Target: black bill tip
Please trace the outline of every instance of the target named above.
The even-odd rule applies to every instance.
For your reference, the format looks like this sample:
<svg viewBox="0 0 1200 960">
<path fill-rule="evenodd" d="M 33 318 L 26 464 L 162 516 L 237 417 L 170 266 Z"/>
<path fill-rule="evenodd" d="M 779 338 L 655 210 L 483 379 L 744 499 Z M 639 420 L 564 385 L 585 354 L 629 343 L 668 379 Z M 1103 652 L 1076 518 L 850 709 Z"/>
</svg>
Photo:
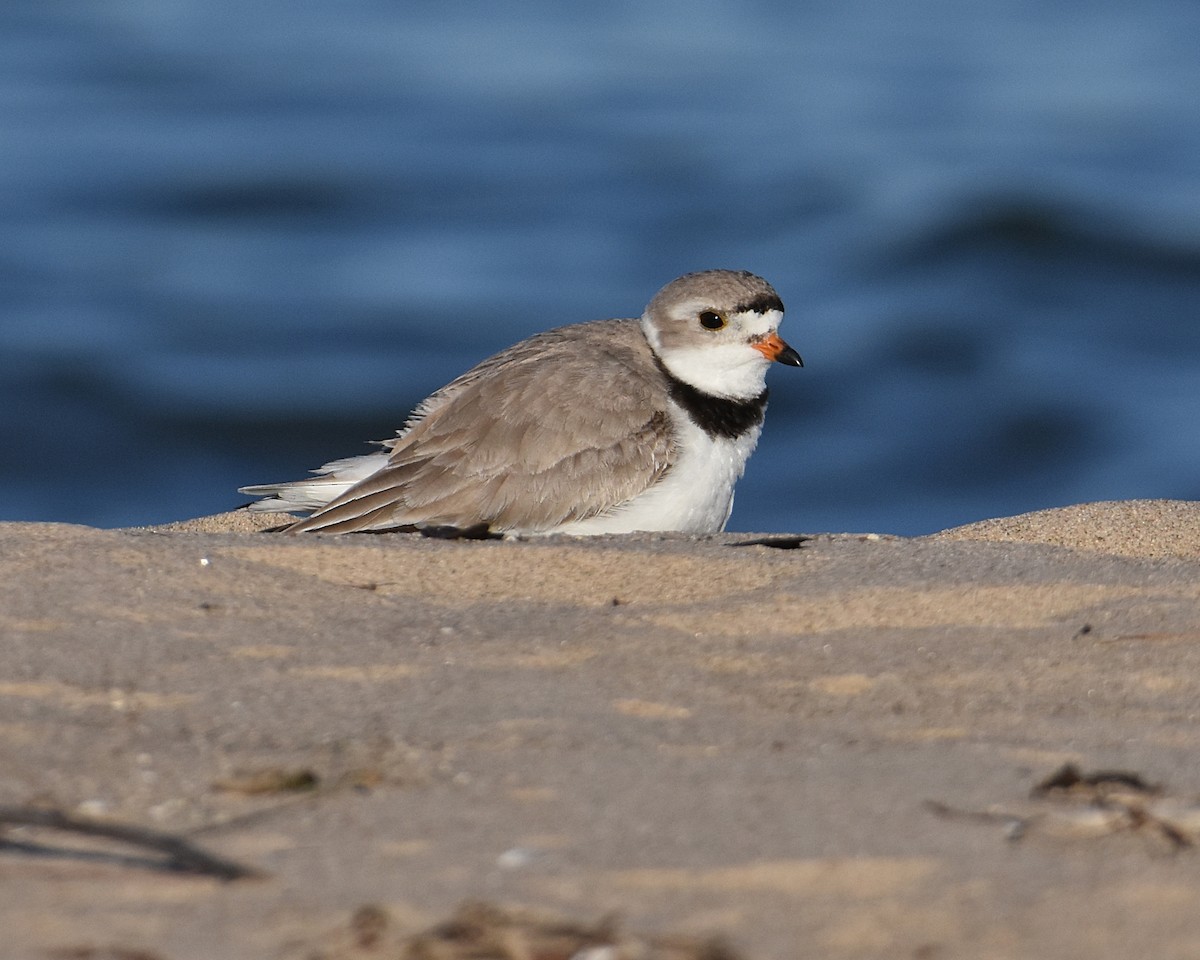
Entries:
<svg viewBox="0 0 1200 960">
<path fill-rule="evenodd" d="M 804 367 L 803 360 L 796 350 L 789 346 L 785 346 L 775 357 L 775 361 L 787 365 L 798 367 Z"/>
</svg>

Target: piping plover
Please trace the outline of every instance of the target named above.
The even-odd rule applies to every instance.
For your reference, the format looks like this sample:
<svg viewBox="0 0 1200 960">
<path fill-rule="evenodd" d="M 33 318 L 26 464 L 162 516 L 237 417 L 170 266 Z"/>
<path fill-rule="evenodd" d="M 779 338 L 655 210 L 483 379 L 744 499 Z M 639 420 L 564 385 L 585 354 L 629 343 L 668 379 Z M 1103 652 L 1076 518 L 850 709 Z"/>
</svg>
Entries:
<svg viewBox="0 0 1200 960">
<path fill-rule="evenodd" d="M 627 533 L 637 531 L 720 532 L 730 516 L 735 488 L 761 432 L 767 397 L 765 374 L 773 362 L 802 367 L 802 359 L 776 332 L 785 308 L 768 282 L 748 272 L 713 270 L 680 276 L 656 294 L 639 319 L 613 319 L 565 326 L 530 337 L 477 365 L 420 403 L 396 437 L 381 442 L 382 451 L 327 463 L 311 479 L 244 487 L 241 492 L 265 498 L 249 505 L 251 510 L 310 513 L 285 529 L 334 533 L 439 527 L 472 528 L 508 535 Z"/>
</svg>

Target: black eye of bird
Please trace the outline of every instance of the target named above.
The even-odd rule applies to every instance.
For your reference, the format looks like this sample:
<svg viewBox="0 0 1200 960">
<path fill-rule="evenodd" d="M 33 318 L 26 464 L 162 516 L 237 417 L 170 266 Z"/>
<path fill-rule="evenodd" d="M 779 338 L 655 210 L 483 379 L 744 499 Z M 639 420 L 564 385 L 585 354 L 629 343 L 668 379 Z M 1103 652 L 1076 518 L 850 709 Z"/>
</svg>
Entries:
<svg viewBox="0 0 1200 960">
<path fill-rule="evenodd" d="M 705 328 L 711 330 L 719 330 L 727 324 L 725 318 L 715 311 L 704 311 L 699 314 L 699 320 L 701 325 Z"/>
</svg>

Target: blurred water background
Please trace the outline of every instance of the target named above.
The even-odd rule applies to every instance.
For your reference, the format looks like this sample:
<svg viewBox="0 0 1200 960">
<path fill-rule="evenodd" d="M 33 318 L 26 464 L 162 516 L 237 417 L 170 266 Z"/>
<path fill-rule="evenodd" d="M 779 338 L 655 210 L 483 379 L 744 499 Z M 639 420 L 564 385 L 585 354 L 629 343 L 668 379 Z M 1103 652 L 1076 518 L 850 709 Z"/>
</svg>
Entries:
<svg viewBox="0 0 1200 960">
<path fill-rule="evenodd" d="M 806 369 L 774 368 L 767 430 L 739 490 L 731 529 L 924 533 L 967 521 L 1094 499 L 1200 496 L 1200 5 L 1183 0 L 804 3 L 787 0 L 568 4 L 347 0 L 334 4 L 215 0 L 5 0 L 0 18 L 0 517 L 132 526 L 223 511 L 243 503 L 237 485 L 290 478 L 391 434 L 414 403 L 477 360 L 535 331 L 565 322 L 637 313 L 658 287 L 681 272 L 718 266 L 753 270 L 773 281 L 789 308 L 783 334 L 806 357 Z"/>
</svg>

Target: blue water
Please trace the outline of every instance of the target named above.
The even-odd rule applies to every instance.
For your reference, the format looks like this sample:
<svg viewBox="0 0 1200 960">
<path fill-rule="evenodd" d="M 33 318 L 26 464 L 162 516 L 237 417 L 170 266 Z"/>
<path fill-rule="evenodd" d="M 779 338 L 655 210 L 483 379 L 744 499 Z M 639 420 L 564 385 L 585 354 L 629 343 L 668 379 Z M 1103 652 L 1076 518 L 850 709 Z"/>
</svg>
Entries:
<svg viewBox="0 0 1200 960">
<path fill-rule="evenodd" d="M 806 357 L 805 369 L 775 368 L 766 432 L 739 491 L 731 529 L 921 533 L 976 519 L 1094 499 L 1200 496 L 1200 6 L 1188 1 L 1059 2 L 662 3 L 235 3 L 228 0 L 6 0 L 0 11 L 0 518 L 127 525 L 191 517 L 239 506 L 238 485 L 289 478 L 392 433 L 413 403 L 480 358 L 539 329 L 571 321 L 637 313 L 658 287 L 681 272 L 717 266 L 751 269 L 771 279 L 789 307 L 783 335 Z"/>
</svg>

